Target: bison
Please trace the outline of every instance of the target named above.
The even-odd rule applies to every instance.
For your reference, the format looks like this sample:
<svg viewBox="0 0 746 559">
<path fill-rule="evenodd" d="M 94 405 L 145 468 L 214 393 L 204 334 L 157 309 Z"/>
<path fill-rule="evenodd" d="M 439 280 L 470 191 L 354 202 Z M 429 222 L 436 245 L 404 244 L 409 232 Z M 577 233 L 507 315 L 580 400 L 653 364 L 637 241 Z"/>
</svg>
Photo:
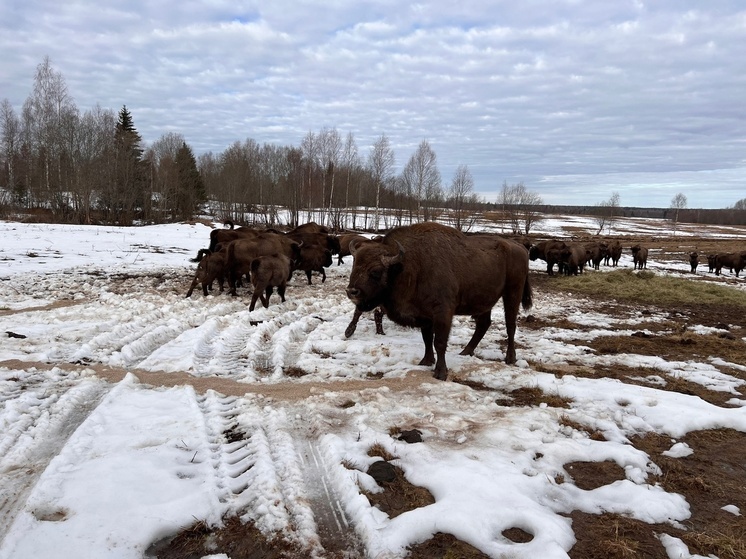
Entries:
<svg viewBox="0 0 746 559">
<path fill-rule="evenodd" d="M 341 265 L 343 262 L 343 257 L 346 256 L 351 255 L 350 248 L 350 244 L 354 242 L 357 244 L 368 240 L 367 238 L 361 235 L 357 234 L 344 234 L 339 237 L 339 246 L 338 259 L 337 266 Z"/>
<path fill-rule="evenodd" d="M 723 266 L 731 269 L 731 272 L 735 272 L 736 277 L 739 277 L 740 271 L 746 268 L 746 251 L 739 253 L 720 253 L 716 255 L 715 275 L 719 275 Z"/>
<path fill-rule="evenodd" d="M 689 260 L 691 271 L 691 273 L 696 273 L 697 268 L 699 263 L 699 257 L 698 252 L 694 251 L 689 253 Z"/>
<path fill-rule="evenodd" d="M 563 270 L 558 257 L 561 251 L 567 246 L 565 242 L 557 240 L 545 240 L 547 241 L 542 241 L 530 247 L 529 252 L 529 256 L 530 260 L 543 259 L 547 264 L 547 272 L 549 275 L 553 275 L 553 267 L 556 262 L 558 264 L 559 272 L 561 274 Z"/>
<path fill-rule="evenodd" d="M 601 261 L 608 254 L 608 247 L 606 243 L 598 242 L 585 244 L 586 254 L 586 264 L 592 264 L 594 270 L 599 270 Z"/>
<path fill-rule="evenodd" d="M 197 284 L 201 282 L 204 297 L 208 295 L 208 286 L 211 290 L 212 283 L 217 279 L 218 280 L 221 293 L 224 289 L 224 282 L 227 271 L 226 263 L 227 259 L 227 246 L 222 246 L 220 250 L 212 252 L 208 249 L 201 249 L 198 255 L 198 266 L 191 284 L 185 297 L 190 298 Z"/>
<path fill-rule="evenodd" d="M 330 250 L 320 245 L 309 245 L 301 244 L 299 257 L 294 264 L 294 270 L 299 270 L 304 271 L 307 277 L 308 285 L 312 284 L 311 276 L 313 271 L 321 272 L 323 284 L 325 282 L 326 276 L 324 268 L 332 265 L 332 254 Z"/>
<path fill-rule="evenodd" d="M 633 256 L 633 261 L 634 269 L 642 269 L 647 267 L 647 263 L 648 249 L 638 244 L 631 247 L 631 251 Z"/>
<path fill-rule="evenodd" d="M 270 232 L 264 232 L 253 238 L 241 239 L 228 243 L 226 260 L 227 273 L 230 289 L 230 295 L 237 296 L 236 288 L 238 280 L 245 274 L 249 274 L 252 261 L 259 256 L 275 254 L 283 254 L 289 258 L 291 262 L 297 261 L 300 255 L 300 244 L 284 235 Z M 287 280 L 290 275 L 289 271 Z"/>
<path fill-rule="evenodd" d="M 277 291 L 281 298 L 281 302 L 285 302 L 285 291 L 291 268 L 291 261 L 285 254 L 276 254 L 260 256 L 251 262 L 251 282 L 253 286 L 253 292 L 249 310 L 254 310 L 257 299 L 261 299 L 262 304 L 266 309 L 269 305 L 269 298 L 273 292 L 273 288 L 277 286 Z"/>
<path fill-rule="evenodd" d="M 564 273 L 567 275 L 578 275 L 578 273 L 583 273 L 587 258 L 586 250 L 585 246 L 578 244 L 570 244 L 560 251 L 560 260 L 563 264 L 564 268 Z"/>
<path fill-rule="evenodd" d="M 359 311 L 370 311 L 380 306 L 392 321 L 401 325 L 420 329 L 426 352 L 419 364 L 425 366 L 435 365 L 434 378 L 442 380 L 447 379 L 446 349 L 454 315 L 471 315 L 475 322 L 475 332 L 461 354 L 471 356 L 491 324 L 491 310 L 502 296 L 508 340 L 505 361 L 509 365 L 516 362 L 514 338 L 519 307 L 530 308 L 533 299 L 528 272 L 528 254 L 524 247 L 511 241 L 491 236 L 468 236 L 449 226 L 430 222 L 395 228 L 384 236 L 382 240 L 351 247 L 355 258 L 346 293 Z"/>
<path fill-rule="evenodd" d="M 604 259 L 604 264 L 609 266 L 609 261 L 611 261 L 613 266 L 616 267 L 623 252 L 623 248 L 619 240 L 615 240 L 607 245 L 607 253 Z"/>
</svg>

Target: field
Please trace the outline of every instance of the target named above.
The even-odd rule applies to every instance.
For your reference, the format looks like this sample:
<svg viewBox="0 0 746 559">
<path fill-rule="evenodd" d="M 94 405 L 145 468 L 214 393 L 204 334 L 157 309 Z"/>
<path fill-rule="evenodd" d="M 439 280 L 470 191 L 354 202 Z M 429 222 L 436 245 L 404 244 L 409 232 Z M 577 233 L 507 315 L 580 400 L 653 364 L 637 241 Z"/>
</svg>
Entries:
<svg viewBox="0 0 746 559">
<path fill-rule="evenodd" d="M 468 316 L 455 319 L 448 352 L 449 381 L 435 382 L 428 368 L 416 366 L 423 352 L 420 334 L 384 320 L 385 336 L 376 335 L 372 317 L 364 317 L 351 339 L 343 336 L 353 310 L 344 293 L 352 259 L 328 269 L 326 283 L 297 275 L 288 287 L 287 302 L 249 312 L 247 290 L 237 299 L 216 292 L 184 298 L 195 265 L 187 260 L 206 244 L 209 227 L 200 223 L 130 229 L 0 223 L 6 241 L 0 259 L 0 558 L 62 557 L 397 558 L 593 558 L 746 557 L 746 322 L 746 278 L 708 273 L 706 263 L 691 275 L 686 253 L 746 250 L 746 229 L 679 226 L 675 237 L 667 224 L 650 220 L 618 221 L 613 232 L 627 247 L 638 241 L 650 248 L 648 271 L 634 273 L 628 249 L 617 270 L 607 267 L 575 277 L 548 277 L 541 261 L 530 263 L 535 306 L 518 318 L 518 366 L 504 365 L 504 326 L 499 303 L 490 329 L 473 358 L 457 355 L 472 333 Z M 592 223 L 581 218 L 544 219 L 535 237 L 591 238 Z"/>
</svg>

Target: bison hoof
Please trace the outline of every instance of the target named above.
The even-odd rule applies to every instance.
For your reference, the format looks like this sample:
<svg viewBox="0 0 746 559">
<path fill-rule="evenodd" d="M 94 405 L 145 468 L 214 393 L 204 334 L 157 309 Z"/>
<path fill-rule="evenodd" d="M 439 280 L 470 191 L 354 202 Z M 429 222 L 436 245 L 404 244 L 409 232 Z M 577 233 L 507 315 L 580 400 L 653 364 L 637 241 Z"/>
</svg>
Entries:
<svg viewBox="0 0 746 559">
<path fill-rule="evenodd" d="M 475 350 L 466 348 L 462 350 L 459 355 L 466 356 L 472 356 L 474 355 L 474 351 Z"/>
<path fill-rule="evenodd" d="M 508 353 L 505 359 L 505 363 L 509 365 L 514 365 L 517 361 L 515 353 Z"/>
<path fill-rule="evenodd" d="M 423 357 L 423 358 L 419 363 L 420 366 L 430 366 L 434 365 L 435 361 L 434 358 L 425 356 L 427 357 Z"/>
<path fill-rule="evenodd" d="M 354 333 L 356 329 L 356 327 L 354 326 L 349 326 L 345 331 L 345 338 L 350 338 Z"/>
<path fill-rule="evenodd" d="M 448 374 L 447 370 L 438 370 L 434 371 L 433 376 L 435 379 L 443 381 L 447 380 L 447 376 Z"/>
</svg>

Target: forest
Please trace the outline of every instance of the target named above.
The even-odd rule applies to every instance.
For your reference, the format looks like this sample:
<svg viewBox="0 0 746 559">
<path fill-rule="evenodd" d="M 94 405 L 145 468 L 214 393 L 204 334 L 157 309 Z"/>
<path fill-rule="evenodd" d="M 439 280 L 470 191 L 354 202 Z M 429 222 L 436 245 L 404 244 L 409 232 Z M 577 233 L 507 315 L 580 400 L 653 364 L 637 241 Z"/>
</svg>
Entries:
<svg viewBox="0 0 746 559">
<path fill-rule="evenodd" d="M 182 135 L 170 131 L 146 146 L 136 128 L 135 117 L 125 105 L 117 112 L 97 106 L 81 113 L 68 89 L 63 75 L 54 69 L 48 56 L 36 68 L 32 90 L 18 113 L 8 99 L 0 100 L 0 217 L 32 219 L 63 223 L 132 225 L 176 222 L 204 214 L 239 223 L 251 220 L 267 225 L 276 225 L 282 212 L 290 226 L 313 219 L 337 230 L 345 228 L 381 230 L 405 223 L 440 219 L 466 231 L 485 212 L 499 213 L 500 218 L 512 222 L 514 231 L 528 234 L 538 213 L 588 214 L 611 219 L 616 215 L 631 217 L 664 217 L 684 222 L 746 224 L 746 199 L 725 210 L 656 209 L 622 207 L 617 192 L 609 200 L 588 207 L 544 206 L 541 196 L 520 184 L 504 184 L 495 201 L 482 200 L 473 190 L 474 181 L 467 165 L 460 165 L 446 186 L 438 168 L 437 156 L 427 139 L 422 141 L 398 174 L 395 169 L 394 149 L 384 133 L 362 154 L 352 131 L 343 136 L 335 127 L 308 132 L 297 145 L 261 144 L 250 138 L 235 142 L 220 153 L 209 152 L 196 156 Z"/>
</svg>

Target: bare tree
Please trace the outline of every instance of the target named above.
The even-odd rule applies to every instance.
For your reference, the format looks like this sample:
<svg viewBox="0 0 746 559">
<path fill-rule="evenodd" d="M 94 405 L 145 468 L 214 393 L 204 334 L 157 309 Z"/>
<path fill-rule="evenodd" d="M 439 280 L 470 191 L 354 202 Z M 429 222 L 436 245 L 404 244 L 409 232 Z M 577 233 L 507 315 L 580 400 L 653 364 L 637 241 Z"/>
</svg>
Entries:
<svg viewBox="0 0 746 559">
<path fill-rule="evenodd" d="M 410 221 L 420 221 L 421 217 L 422 204 L 426 197 L 426 193 L 436 193 L 441 187 L 441 176 L 437 166 L 437 157 L 427 140 L 422 140 L 414 154 L 410 158 L 404 168 L 402 175 L 403 186 L 409 199 L 413 205 L 410 209 Z"/>
<path fill-rule="evenodd" d="M 393 171 L 395 163 L 395 156 L 388 139 L 384 133 L 379 138 L 373 145 L 370 152 L 368 164 L 376 193 L 375 200 L 375 211 L 373 225 L 374 230 L 379 230 L 380 203 L 381 189 L 389 183 L 393 176 Z"/>
<path fill-rule="evenodd" d="M 342 141 L 339 133 L 335 128 L 329 129 L 325 128 L 319 133 L 320 153 L 321 165 L 325 175 L 322 190 L 322 200 L 325 200 L 326 192 L 326 183 L 330 182 L 328 210 L 325 221 L 332 227 L 332 209 L 334 197 L 335 177 L 335 172 L 338 166 L 342 151 Z"/>
<path fill-rule="evenodd" d="M 66 203 L 62 194 L 65 187 L 69 185 L 69 177 L 65 175 L 64 160 L 66 156 L 66 139 L 72 136 L 72 127 L 76 124 L 78 117 L 77 109 L 69 93 L 63 75 L 52 68 L 50 59 L 47 55 L 37 67 L 32 95 L 25 101 L 23 109 L 23 118 L 33 156 L 38 163 L 40 180 L 36 182 L 37 196 L 41 202 L 48 202 L 54 210 L 63 210 Z"/>
<path fill-rule="evenodd" d="M 15 172 L 15 160 L 18 156 L 18 152 L 20 148 L 21 130 L 21 123 L 12 106 L 8 100 L 4 99 L 0 105 L 0 144 L 2 147 L 2 154 L 7 172 L 4 182 L 9 192 L 14 193 L 14 198 L 18 199 L 18 195 Z"/>
<path fill-rule="evenodd" d="M 502 206 L 504 216 L 509 220 L 512 232 L 519 235 L 522 229 L 524 234 L 528 235 L 534 224 L 541 219 L 541 215 L 537 208 L 543 203 L 541 196 L 537 193 L 529 191 L 522 182 L 509 186 L 505 180 L 497 202 Z"/>
<path fill-rule="evenodd" d="M 459 165 L 453 178 L 450 186 L 448 202 L 453 212 L 454 218 L 454 224 L 457 229 L 462 230 L 466 220 L 467 210 L 467 203 L 470 199 L 473 191 L 474 183 L 471 173 L 466 165 Z"/>
<path fill-rule="evenodd" d="M 687 207 L 687 197 L 682 193 L 678 193 L 672 198 L 670 208 L 674 211 L 674 215 L 673 219 L 674 223 L 673 232 L 674 236 L 676 235 L 676 231 L 679 217 L 679 212 Z"/>
<path fill-rule="evenodd" d="M 746 198 L 744 198 L 739 200 L 733 205 L 732 209 L 739 210 L 746 210 Z"/>
<path fill-rule="evenodd" d="M 613 192 L 609 200 L 601 202 L 597 204 L 598 210 L 595 216 L 595 220 L 598 227 L 596 235 L 600 235 L 604 228 L 608 228 L 608 233 L 611 234 L 613 225 L 620 203 L 620 196 L 618 192 Z"/>
</svg>

